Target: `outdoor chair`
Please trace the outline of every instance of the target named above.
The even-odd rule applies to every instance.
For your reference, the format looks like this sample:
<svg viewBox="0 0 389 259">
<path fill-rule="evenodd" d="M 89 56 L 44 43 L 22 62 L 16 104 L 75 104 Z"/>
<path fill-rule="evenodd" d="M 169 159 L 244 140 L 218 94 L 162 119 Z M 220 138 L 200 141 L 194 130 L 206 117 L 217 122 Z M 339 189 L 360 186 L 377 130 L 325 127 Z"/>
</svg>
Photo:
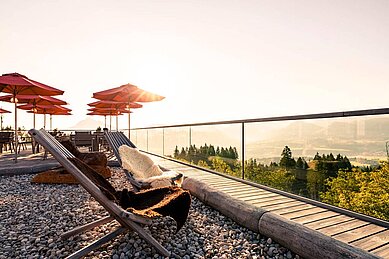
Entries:
<svg viewBox="0 0 389 259">
<path fill-rule="evenodd" d="M 118 191 L 106 180 L 95 172 L 87 165 L 76 158 L 62 145 L 52 136 L 43 129 L 40 130 L 32 129 L 28 132 L 32 137 L 53 155 L 62 166 L 76 178 L 84 189 L 88 192 L 109 212 L 110 216 L 98 220 L 64 233 L 61 237 L 65 239 L 116 219 L 122 225 L 109 234 L 76 252 L 69 256 L 69 258 L 80 258 L 95 249 L 108 242 L 128 229 L 135 231 L 146 241 L 156 249 L 162 255 L 167 257 L 171 254 L 138 224 L 143 224 L 148 225 L 152 223 L 152 218 L 156 216 L 170 216 L 177 222 L 177 231 L 180 229 L 186 220 L 189 210 L 191 198 L 189 192 L 177 187 L 161 188 L 152 189 L 137 193 L 131 192 L 126 189 Z"/>
<path fill-rule="evenodd" d="M 175 185 L 183 180 L 183 175 L 174 171 L 169 170 L 161 166 L 154 165 L 150 158 L 142 154 L 137 150 L 135 145 L 121 132 L 114 132 L 104 129 L 104 135 L 110 147 L 118 161 L 120 165 L 123 169 L 129 181 L 133 187 L 137 191 L 146 189 L 154 187 L 152 185 L 157 181 L 161 181 L 161 177 L 163 177 L 162 184 Z M 147 178 L 142 179 L 134 177 L 134 171 L 128 170 L 124 167 L 135 169 L 134 166 L 129 166 L 129 161 L 123 161 L 122 157 L 119 150 L 123 146 L 129 147 L 127 151 L 128 151 L 129 155 L 134 155 L 139 157 L 144 156 L 144 161 L 141 162 L 148 164 L 143 167 L 149 169 L 151 167 L 154 171 L 158 171 L 162 173 L 160 177 L 158 176 Z M 169 181 L 164 181 L 167 179 Z"/>
<path fill-rule="evenodd" d="M 14 148 L 14 132 L 8 131 L 2 131 L 4 132 L 0 132 L 0 153 L 2 153 L 4 147 L 5 152 L 7 150 L 7 146 L 11 152 Z"/>
<path fill-rule="evenodd" d="M 74 143 L 76 146 L 77 147 L 88 147 L 89 151 L 92 151 L 92 143 L 93 137 L 91 132 L 89 131 L 76 131 L 74 137 Z"/>
</svg>

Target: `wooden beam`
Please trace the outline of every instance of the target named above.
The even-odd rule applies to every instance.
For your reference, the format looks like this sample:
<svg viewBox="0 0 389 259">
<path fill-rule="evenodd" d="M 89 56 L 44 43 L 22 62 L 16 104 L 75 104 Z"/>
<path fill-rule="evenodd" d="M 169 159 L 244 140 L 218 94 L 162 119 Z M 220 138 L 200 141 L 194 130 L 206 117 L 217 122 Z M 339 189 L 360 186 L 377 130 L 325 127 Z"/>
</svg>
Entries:
<svg viewBox="0 0 389 259">
<path fill-rule="evenodd" d="M 108 217 L 105 217 L 95 221 L 89 223 L 75 228 L 62 234 L 60 237 L 63 240 L 75 235 L 93 228 L 104 224 L 110 222 L 115 219 L 111 216 L 106 216 Z"/>
<path fill-rule="evenodd" d="M 126 229 L 122 227 L 120 227 L 118 228 L 112 232 L 97 240 L 83 248 L 66 257 L 66 259 L 78 259 L 86 255 L 90 252 L 100 247 L 104 244 L 110 241 L 119 235 L 126 231 Z"/>
<path fill-rule="evenodd" d="M 359 248 L 351 246 L 347 244 L 320 233 L 320 232 L 310 229 L 300 224 L 293 222 L 273 213 L 264 213 L 259 222 L 259 229 L 260 233 L 271 238 L 305 258 L 319 258 L 323 259 L 344 258 L 351 258 L 366 259 L 377 258 L 377 257 Z"/>
</svg>

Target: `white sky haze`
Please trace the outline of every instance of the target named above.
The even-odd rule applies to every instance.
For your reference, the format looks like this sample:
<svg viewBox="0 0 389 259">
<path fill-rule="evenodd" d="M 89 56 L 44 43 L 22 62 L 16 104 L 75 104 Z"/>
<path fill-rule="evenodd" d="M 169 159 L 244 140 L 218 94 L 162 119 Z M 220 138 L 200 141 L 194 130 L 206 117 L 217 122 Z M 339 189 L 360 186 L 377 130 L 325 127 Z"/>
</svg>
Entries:
<svg viewBox="0 0 389 259">
<path fill-rule="evenodd" d="M 58 116 L 54 118 L 54 127 L 63 129 L 71 126 L 86 117 L 87 103 L 94 101 L 91 93 L 130 83 L 166 97 L 162 102 L 145 103 L 144 108 L 133 111 L 132 118 L 132 127 L 237 119 L 388 107 L 389 81 L 389 1 L 372 0 L 314 1 L 310 0 L 203 1 L 36 1 L 0 1 L 0 74 L 18 72 L 38 81 L 65 91 L 64 96 L 57 96 L 67 101 L 74 115 L 70 117 Z M 32 127 L 32 115 L 20 110 L 19 126 Z M 5 114 L 4 125 L 13 125 L 13 114 Z M 127 125 L 127 117 L 120 117 L 120 127 L 124 129 Z M 12 111 L 12 104 L 0 103 L 1 107 Z M 42 116 L 38 116 L 37 125 L 42 124 Z"/>
</svg>

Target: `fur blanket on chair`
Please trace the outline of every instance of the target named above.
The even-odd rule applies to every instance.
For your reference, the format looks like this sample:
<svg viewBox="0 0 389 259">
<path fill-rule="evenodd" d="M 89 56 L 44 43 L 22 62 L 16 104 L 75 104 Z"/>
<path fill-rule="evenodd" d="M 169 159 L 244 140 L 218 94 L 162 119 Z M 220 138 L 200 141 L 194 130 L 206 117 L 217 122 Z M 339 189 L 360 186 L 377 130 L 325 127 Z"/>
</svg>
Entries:
<svg viewBox="0 0 389 259">
<path fill-rule="evenodd" d="M 122 161 L 122 167 L 132 173 L 136 180 L 147 184 L 154 188 L 159 187 L 163 187 L 175 185 L 181 186 L 183 180 L 183 176 L 181 173 L 174 171 L 162 171 L 159 166 L 154 163 L 150 157 L 142 153 L 138 149 L 123 145 L 119 147 L 119 151 L 120 157 Z"/>
<path fill-rule="evenodd" d="M 108 199 L 112 200 L 118 204 L 123 208 L 135 214 L 152 218 L 158 216 L 170 216 L 177 222 L 177 232 L 184 224 L 188 215 L 191 202 L 191 197 L 189 191 L 184 190 L 180 187 L 174 186 L 144 190 L 136 193 L 127 189 L 117 190 L 105 179 L 84 162 L 76 158 L 68 159 L 104 193 Z"/>
<path fill-rule="evenodd" d="M 103 177 L 107 178 L 111 177 L 111 172 L 107 165 L 107 159 L 106 155 L 102 152 L 88 152 L 84 153 L 79 151 L 75 145 L 69 140 L 65 140 L 60 143 L 76 157 L 88 165 L 92 168 Z M 36 175 L 30 182 L 37 183 L 43 183 L 74 184 L 78 184 L 78 181 L 69 173 L 62 167 L 60 167 L 48 171 L 42 172 Z"/>
</svg>

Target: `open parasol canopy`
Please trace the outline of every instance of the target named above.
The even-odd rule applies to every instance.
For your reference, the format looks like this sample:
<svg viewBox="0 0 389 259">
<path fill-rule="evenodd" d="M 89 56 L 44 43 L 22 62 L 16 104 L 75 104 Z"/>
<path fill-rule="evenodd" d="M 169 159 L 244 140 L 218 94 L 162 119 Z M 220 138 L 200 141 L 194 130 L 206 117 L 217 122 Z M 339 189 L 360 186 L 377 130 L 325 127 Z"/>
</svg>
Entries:
<svg viewBox="0 0 389 259">
<path fill-rule="evenodd" d="M 31 110 L 33 111 L 32 113 L 34 114 L 33 119 L 33 128 L 35 128 L 35 112 L 37 105 L 64 105 L 68 104 L 64 101 L 50 96 L 32 95 L 17 95 L 14 97 L 13 95 L 5 95 L 0 97 L 0 101 L 13 102 L 16 96 L 17 102 L 18 103 L 31 104 L 32 106 Z"/>
<path fill-rule="evenodd" d="M 44 116 L 44 128 L 46 128 L 46 114 L 55 115 L 53 114 L 60 113 L 68 113 L 72 110 L 71 109 L 58 105 L 41 105 L 23 104 L 25 105 L 21 105 L 17 106 L 17 108 L 25 110 L 29 110 L 32 112 L 39 114 L 43 114 Z"/>
<path fill-rule="evenodd" d="M 103 100 L 99 100 L 88 104 L 88 106 L 99 108 L 115 108 L 119 109 L 130 108 L 140 108 L 144 107 L 140 104 L 136 103 L 120 102 Z"/>
<path fill-rule="evenodd" d="M 13 100 L 15 108 L 15 163 L 17 163 L 18 138 L 17 135 L 17 102 L 16 95 L 41 95 L 45 96 L 62 95 L 64 91 L 57 89 L 30 79 L 23 75 L 16 73 L 10 73 L 8 74 L 3 74 L 0 78 L 0 91 L 5 93 L 9 93 L 13 95 Z"/>
<path fill-rule="evenodd" d="M 10 111 L 0 108 L 0 114 L 7 113 L 12 113 Z"/>
<path fill-rule="evenodd" d="M 113 88 L 106 90 L 98 92 L 93 93 L 93 97 L 100 100 L 104 100 L 130 103 L 137 102 L 150 102 L 163 100 L 165 97 L 146 91 L 134 85 L 130 84 L 126 84 L 119 87 Z M 128 129 L 129 131 L 128 136 L 130 139 L 130 113 L 128 113 Z"/>
<path fill-rule="evenodd" d="M 42 95 L 46 96 L 61 95 L 65 92 L 64 91 L 57 89 L 30 79 L 23 75 L 16 73 L 11 73 L 7 74 L 3 74 L 0 78 L 0 88 L 1 92 L 8 93 L 15 95 Z"/>
<path fill-rule="evenodd" d="M 126 84 L 119 87 L 113 88 L 99 92 L 93 93 L 93 97 L 97 99 L 121 102 L 129 102 L 127 103 L 136 102 L 150 102 L 163 100 L 165 97 L 146 91 L 134 85 L 130 84 Z"/>
<path fill-rule="evenodd" d="M 52 115 L 72 115 L 69 111 L 61 109 L 55 110 L 57 109 L 37 109 L 36 112 L 30 111 L 28 111 L 28 113 L 43 114 L 49 114 L 50 116 L 50 132 L 52 129 Z M 64 108 L 63 106 L 62 108 Z M 44 123 L 45 125 L 45 122 Z"/>
<path fill-rule="evenodd" d="M 123 114 L 126 113 L 132 113 L 131 111 L 126 108 L 121 108 L 123 109 L 117 108 L 100 108 L 92 107 L 94 108 L 90 108 L 87 110 L 91 112 L 86 114 L 89 115 L 97 115 L 104 116 L 105 122 L 105 128 L 106 126 L 106 117 L 107 115 L 110 116 L 110 130 L 111 130 L 112 118 L 111 116 L 116 116 L 116 130 L 118 130 L 118 116 Z"/>
</svg>

